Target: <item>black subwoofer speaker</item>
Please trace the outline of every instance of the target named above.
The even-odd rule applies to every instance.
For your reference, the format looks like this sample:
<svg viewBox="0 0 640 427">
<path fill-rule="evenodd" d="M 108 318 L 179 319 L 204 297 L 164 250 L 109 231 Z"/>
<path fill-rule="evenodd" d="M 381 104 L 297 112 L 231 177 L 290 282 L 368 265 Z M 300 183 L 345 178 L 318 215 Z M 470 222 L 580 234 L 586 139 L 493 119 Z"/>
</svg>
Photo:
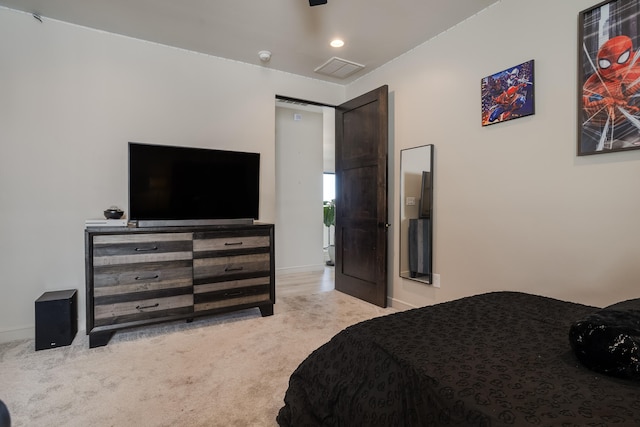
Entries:
<svg viewBox="0 0 640 427">
<path fill-rule="evenodd" d="M 69 345 L 73 340 L 77 332 L 77 294 L 76 290 L 66 290 L 62 291 L 45 292 L 42 296 L 35 301 L 35 310 L 36 350 L 40 350 Z"/>
</svg>

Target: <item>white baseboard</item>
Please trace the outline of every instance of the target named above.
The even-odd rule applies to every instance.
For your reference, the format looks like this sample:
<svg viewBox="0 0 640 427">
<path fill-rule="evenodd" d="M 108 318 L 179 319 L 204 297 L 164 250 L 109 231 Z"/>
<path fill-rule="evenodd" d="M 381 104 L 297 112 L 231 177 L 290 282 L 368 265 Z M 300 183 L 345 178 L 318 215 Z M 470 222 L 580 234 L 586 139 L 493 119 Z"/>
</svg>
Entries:
<svg viewBox="0 0 640 427">
<path fill-rule="evenodd" d="M 313 265 L 309 265 L 291 267 L 277 268 L 276 271 L 276 275 L 283 274 L 299 273 L 312 272 L 319 272 L 324 271 L 324 264 L 317 264 Z"/>
<path fill-rule="evenodd" d="M 403 311 L 411 309 L 418 308 L 418 307 L 403 301 L 389 297 L 387 299 L 387 303 L 390 307 Z"/>
<path fill-rule="evenodd" d="M 35 326 L 27 327 L 9 330 L 0 330 L 0 343 L 4 343 L 12 341 L 28 339 L 35 339 Z"/>
</svg>

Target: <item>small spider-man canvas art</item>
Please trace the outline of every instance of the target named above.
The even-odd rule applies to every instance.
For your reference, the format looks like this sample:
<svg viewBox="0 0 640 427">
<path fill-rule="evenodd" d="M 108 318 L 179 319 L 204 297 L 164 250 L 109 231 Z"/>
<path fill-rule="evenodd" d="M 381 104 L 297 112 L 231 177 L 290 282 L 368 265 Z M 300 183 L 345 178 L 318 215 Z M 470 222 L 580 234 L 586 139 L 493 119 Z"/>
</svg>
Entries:
<svg viewBox="0 0 640 427">
<path fill-rule="evenodd" d="M 511 67 L 481 79 L 482 125 L 485 126 L 509 120 L 534 114 L 534 60 Z"/>
<path fill-rule="evenodd" d="M 616 0 L 602 3 L 579 13 L 579 38 L 580 44 L 578 72 L 579 92 L 578 96 L 579 112 L 577 155 L 586 155 L 637 149 L 640 147 L 640 0 Z"/>
</svg>

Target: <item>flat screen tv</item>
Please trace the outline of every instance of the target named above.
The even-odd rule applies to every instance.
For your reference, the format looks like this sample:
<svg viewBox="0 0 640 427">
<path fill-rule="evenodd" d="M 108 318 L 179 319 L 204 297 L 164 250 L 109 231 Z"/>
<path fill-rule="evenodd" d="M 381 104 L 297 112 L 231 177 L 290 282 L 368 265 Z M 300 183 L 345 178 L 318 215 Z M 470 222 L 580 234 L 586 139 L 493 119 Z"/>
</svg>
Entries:
<svg viewBox="0 0 640 427">
<path fill-rule="evenodd" d="M 129 219 L 137 222 L 137 226 L 206 225 L 210 224 L 247 222 L 251 223 L 259 217 L 259 194 L 260 154 L 256 153 L 147 144 L 129 142 Z"/>
</svg>

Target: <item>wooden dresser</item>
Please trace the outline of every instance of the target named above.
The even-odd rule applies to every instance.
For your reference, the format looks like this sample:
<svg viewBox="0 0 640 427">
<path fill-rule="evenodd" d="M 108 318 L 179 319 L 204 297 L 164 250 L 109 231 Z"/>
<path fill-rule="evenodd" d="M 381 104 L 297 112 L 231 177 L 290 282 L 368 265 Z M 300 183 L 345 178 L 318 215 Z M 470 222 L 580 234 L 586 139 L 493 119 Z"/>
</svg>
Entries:
<svg viewBox="0 0 640 427">
<path fill-rule="evenodd" d="M 85 233 L 86 294 L 86 323 L 91 347 L 106 345 L 114 332 L 121 329 L 161 322 L 184 319 L 190 321 L 195 317 L 249 308 L 258 307 L 264 317 L 272 314 L 275 301 L 274 228 L 273 224 L 254 224 L 250 225 L 228 225 L 189 227 L 137 228 L 86 228 Z"/>
</svg>

